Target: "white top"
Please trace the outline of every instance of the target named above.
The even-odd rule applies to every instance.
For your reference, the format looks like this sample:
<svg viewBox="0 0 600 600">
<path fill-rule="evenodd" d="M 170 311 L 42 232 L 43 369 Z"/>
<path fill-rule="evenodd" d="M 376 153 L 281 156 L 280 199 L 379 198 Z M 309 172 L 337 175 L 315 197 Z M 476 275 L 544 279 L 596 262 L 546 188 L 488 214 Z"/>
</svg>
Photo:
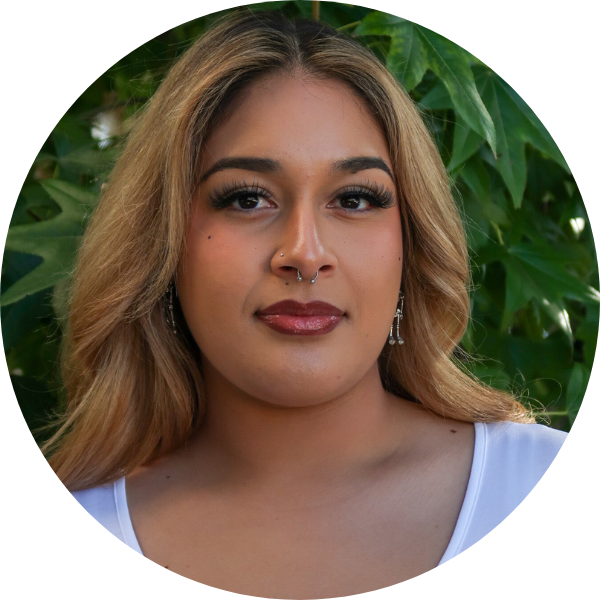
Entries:
<svg viewBox="0 0 600 600">
<path fill-rule="evenodd" d="M 566 433 L 536 424 L 523 424 L 503 422 L 489 424 L 475 423 L 475 440 L 472 466 L 464 500 L 451 540 L 439 564 L 446 562 L 477 542 L 504 520 L 522 501 L 539 481 L 556 456 L 566 437 Z M 72 493 L 86 511 L 118 538 L 139 553 L 143 554 L 133 529 L 126 498 L 125 477 L 112 483 Z"/>
</svg>

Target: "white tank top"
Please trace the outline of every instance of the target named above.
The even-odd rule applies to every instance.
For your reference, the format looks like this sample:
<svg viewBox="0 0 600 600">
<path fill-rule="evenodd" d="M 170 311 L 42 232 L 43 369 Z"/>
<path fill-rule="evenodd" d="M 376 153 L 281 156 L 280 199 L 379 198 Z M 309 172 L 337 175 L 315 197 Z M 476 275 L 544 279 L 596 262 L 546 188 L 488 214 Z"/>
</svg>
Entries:
<svg viewBox="0 0 600 600">
<path fill-rule="evenodd" d="M 566 433 L 536 424 L 523 424 L 503 422 L 489 424 L 475 423 L 475 440 L 472 466 L 464 500 L 451 540 L 439 564 L 444 563 L 476 543 L 506 518 L 522 501 L 539 481 L 556 456 L 566 437 Z M 143 554 L 133 529 L 127 503 L 125 477 L 112 483 L 72 493 L 87 512 L 118 538 L 138 553 Z"/>
</svg>

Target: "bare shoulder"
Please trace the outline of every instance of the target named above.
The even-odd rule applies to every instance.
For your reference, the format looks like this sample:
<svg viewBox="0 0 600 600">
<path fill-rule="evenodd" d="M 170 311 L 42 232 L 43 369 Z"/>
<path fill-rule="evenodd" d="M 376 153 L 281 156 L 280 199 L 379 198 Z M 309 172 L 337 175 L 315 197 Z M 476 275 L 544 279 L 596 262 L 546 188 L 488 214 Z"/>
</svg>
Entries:
<svg viewBox="0 0 600 600">
<path fill-rule="evenodd" d="M 428 514 L 446 514 L 447 531 L 451 533 L 463 500 L 469 479 L 473 462 L 475 439 L 475 424 L 444 418 L 417 404 L 393 397 L 397 402 L 394 425 L 397 444 L 396 459 L 393 463 L 395 472 L 392 477 L 404 482 L 409 481 L 417 492 L 415 499 L 417 505 L 426 498 L 430 510 Z"/>
<path fill-rule="evenodd" d="M 182 467 L 185 467 L 185 461 L 182 457 L 182 448 L 157 459 L 148 464 L 140 466 L 127 476 L 126 482 L 127 494 L 127 499 L 130 510 L 134 516 L 152 514 L 164 507 L 176 502 L 177 494 L 173 495 L 174 486 L 181 492 L 181 487 L 186 485 L 186 478 L 182 476 Z"/>
<path fill-rule="evenodd" d="M 397 430 L 398 440 L 407 440 L 407 445 L 410 449 L 410 454 L 430 461 L 436 455 L 454 455 L 458 452 L 466 455 L 470 461 L 473 453 L 475 434 L 474 424 L 443 417 L 418 404 L 397 397 L 390 394 L 392 403 L 396 405 L 395 412 L 397 416 L 394 422 L 394 426 Z"/>
</svg>

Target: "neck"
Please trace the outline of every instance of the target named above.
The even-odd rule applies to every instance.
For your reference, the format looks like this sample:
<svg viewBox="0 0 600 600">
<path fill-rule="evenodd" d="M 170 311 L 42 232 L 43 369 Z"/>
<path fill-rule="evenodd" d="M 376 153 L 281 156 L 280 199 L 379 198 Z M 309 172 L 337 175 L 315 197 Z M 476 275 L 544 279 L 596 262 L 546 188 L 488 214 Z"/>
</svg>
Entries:
<svg viewBox="0 0 600 600">
<path fill-rule="evenodd" d="M 201 426 L 188 446 L 189 450 L 198 452 L 199 457 L 208 455 L 235 471 L 241 470 L 245 476 L 326 479 L 372 466 L 386 459 L 398 445 L 398 438 L 391 433 L 397 431 L 398 409 L 403 402 L 383 389 L 376 363 L 356 386 L 336 397 L 326 398 L 309 406 L 293 406 L 285 405 L 270 403 L 251 397 L 234 386 L 209 366 L 204 369 L 207 404 L 207 409 Z"/>
</svg>

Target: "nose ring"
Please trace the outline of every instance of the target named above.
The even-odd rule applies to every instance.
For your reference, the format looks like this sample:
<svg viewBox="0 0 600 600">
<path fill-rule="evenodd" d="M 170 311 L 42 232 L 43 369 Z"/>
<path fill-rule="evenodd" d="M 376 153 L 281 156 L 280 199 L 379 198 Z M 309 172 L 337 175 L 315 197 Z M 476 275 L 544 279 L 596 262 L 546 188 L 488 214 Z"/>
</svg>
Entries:
<svg viewBox="0 0 600 600">
<path fill-rule="evenodd" d="M 297 271 L 297 280 L 298 282 L 302 281 L 302 277 L 300 272 L 298 268 Z M 310 281 L 311 284 L 314 284 L 317 279 L 318 275 L 318 271 L 317 269 L 315 276 Z"/>
</svg>

